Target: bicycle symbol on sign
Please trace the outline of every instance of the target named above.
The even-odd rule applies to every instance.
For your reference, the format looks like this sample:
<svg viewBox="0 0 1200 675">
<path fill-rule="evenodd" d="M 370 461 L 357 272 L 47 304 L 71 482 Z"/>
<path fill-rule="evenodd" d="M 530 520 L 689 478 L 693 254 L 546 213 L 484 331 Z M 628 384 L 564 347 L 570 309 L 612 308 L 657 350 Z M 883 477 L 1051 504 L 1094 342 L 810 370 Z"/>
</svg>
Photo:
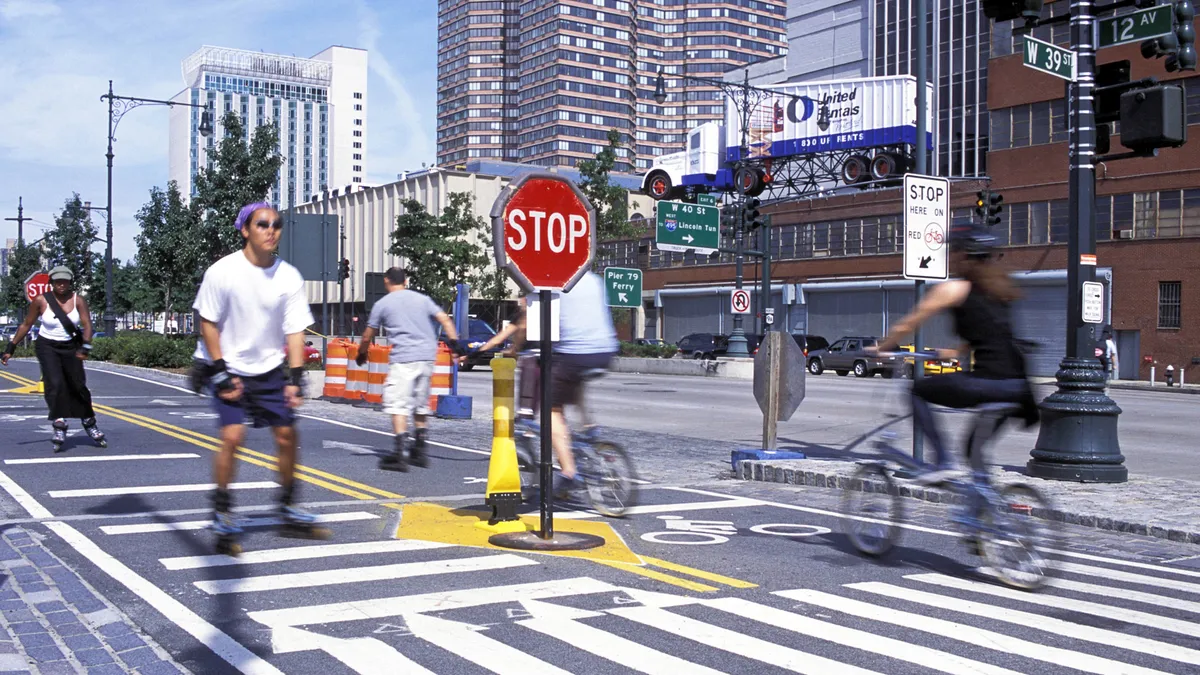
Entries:
<svg viewBox="0 0 1200 675">
<path fill-rule="evenodd" d="M 930 250 L 935 251 L 939 250 L 944 243 L 945 237 L 945 233 L 940 223 L 931 223 L 926 228 L 924 234 L 924 239 L 927 246 Z"/>
<path fill-rule="evenodd" d="M 680 545 L 710 545 L 727 543 L 732 536 L 739 534 L 739 528 L 730 521 L 691 520 L 675 515 L 658 516 L 667 530 L 642 534 L 641 539 L 652 543 Z M 832 532 L 829 528 L 819 526 L 790 523 L 770 523 L 756 525 L 748 528 L 751 533 L 789 537 L 807 537 Z"/>
</svg>

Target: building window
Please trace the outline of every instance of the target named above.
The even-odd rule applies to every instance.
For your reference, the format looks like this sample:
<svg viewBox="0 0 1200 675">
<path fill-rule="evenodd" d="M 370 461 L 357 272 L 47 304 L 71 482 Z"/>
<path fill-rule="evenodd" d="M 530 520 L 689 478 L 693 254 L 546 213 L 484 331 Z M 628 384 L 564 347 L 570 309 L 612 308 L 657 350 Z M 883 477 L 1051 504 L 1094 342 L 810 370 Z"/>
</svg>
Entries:
<svg viewBox="0 0 1200 675">
<path fill-rule="evenodd" d="M 1177 281 L 1159 282 L 1158 323 L 1158 329 L 1181 329 L 1181 282 Z"/>
<path fill-rule="evenodd" d="M 363 143 L 355 141 L 357 142 L 353 142 L 353 148 L 357 149 L 361 149 L 362 148 L 362 144 Z"/>
<path fill-rule="evenodd" d="M 353 155 L 353 159 L 356 160 L 361 160 L 362 158 L 362 154 L 358 153 L 354 153 Z"/>
<path fill-rule="evenodd" d="M 355 126 L 362 126 L 363 121 L 360 119 L 355 119 L 354 122 Z"/>
<path fill-rule="evenodd" d="M 360 111 L 364 108 L 362 108 L 362 104 L 355 104 L 354 110 L 355 109 L 356 111 Z"/>
<path fill-rule="evenodd" d="M 363 98 L 363 94 L 358 92 L 353 93 L 353 98 L 361 100 Z"/>
<path fill-rule="evenodd" d="M 360 130 L 354 130 L 353 132 L 353 136 L 356 137 L 361 137 L 362 135 L 362 131 Z"/>
<path fill-rule="evenodd" d="M 363 170 L 362 169 L 361 165 L 353 165 L 353 171 L 357 172 L 361 172 Z"/>
</svg>

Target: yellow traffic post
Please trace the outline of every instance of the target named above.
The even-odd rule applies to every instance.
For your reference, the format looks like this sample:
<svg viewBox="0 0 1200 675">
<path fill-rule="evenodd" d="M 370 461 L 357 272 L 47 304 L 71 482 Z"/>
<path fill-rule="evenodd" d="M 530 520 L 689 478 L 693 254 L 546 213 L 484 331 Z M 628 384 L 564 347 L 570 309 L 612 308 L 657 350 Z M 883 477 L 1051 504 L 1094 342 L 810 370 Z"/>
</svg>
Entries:
<svg viewBox="0 0 1200 675">
<path fill-rule="evenodd" d="M 517 510 L 522 500 L 520 475 L 517 459 L 513 427 L 515 400 L 515 359 L 497 356 L 490 363 L 493 374 L 493 437 L 486 492 L 486 502 L 492 509 L 492 514 L 488 521 L 479 521 L 475 526 L 493 533 L 507 533 L 529 531 L 529 526 L 518 518 Z"/>
</svg>

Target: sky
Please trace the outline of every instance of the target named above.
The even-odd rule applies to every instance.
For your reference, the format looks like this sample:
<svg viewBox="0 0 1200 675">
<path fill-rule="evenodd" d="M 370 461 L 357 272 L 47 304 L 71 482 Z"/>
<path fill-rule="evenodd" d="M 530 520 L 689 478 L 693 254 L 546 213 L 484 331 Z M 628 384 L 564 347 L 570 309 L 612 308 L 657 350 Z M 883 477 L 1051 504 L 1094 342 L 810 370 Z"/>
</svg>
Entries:
<svg viewBox="0 0 1200 675">
<path fill-rule="evenodd" d="M 435 162 L 436 90 L 436 4 L 435 0 L 64 0 L 0 0 L 0 145 L 0 218 L 17 217 L 18 196 L 24 198 L 26 242 L 39 238 L 73 193 L 101 208 L 106 198 L 107 103 L 101 100 L 111 78 L 116 95 L 168 100 L 184 88 L 180 62 L 203 44 L 309 57 L 333 44 L 369 50 L 367 184 L 391 183 L 398 173 Z M 142 106 L 128 112 L 117 127 L 113 176 L 114 257 L 127 261 L 136 253 L 137 213 L 154 186 L 165 187 L 168 179 L 168 107 Z M 16 222 L 0 221 L 0 245 L 17 235 Z M 93 218 L 103 238 L 103 215 Z M 102 255 L 105 246 L 98 243 L 94 250 Z"/>
</svg>

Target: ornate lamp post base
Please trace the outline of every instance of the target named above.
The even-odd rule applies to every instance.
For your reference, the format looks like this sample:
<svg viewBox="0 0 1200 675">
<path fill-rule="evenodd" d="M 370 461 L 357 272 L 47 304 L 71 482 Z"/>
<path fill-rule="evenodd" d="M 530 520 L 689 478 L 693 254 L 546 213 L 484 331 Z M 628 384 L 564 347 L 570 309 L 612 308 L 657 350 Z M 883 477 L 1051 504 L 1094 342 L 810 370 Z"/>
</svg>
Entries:
<svg viewBox="0 0 1200 675">
<path fill-rule="evenodd" d="M 1118 417 L 1122 411 L 1116 403 L 1104 393 L 1105 375 L 1098 361 L 1091 359 L 1065 358 L 1056 374 L 1058 390 L 1040 404 L 1042 419 L 1038 438 L 1027 465 L 1028 475 L 1045 479 L 1103 483 L 1124 483 L 1129 475 L 1119 448 Z"/>
</svg>

